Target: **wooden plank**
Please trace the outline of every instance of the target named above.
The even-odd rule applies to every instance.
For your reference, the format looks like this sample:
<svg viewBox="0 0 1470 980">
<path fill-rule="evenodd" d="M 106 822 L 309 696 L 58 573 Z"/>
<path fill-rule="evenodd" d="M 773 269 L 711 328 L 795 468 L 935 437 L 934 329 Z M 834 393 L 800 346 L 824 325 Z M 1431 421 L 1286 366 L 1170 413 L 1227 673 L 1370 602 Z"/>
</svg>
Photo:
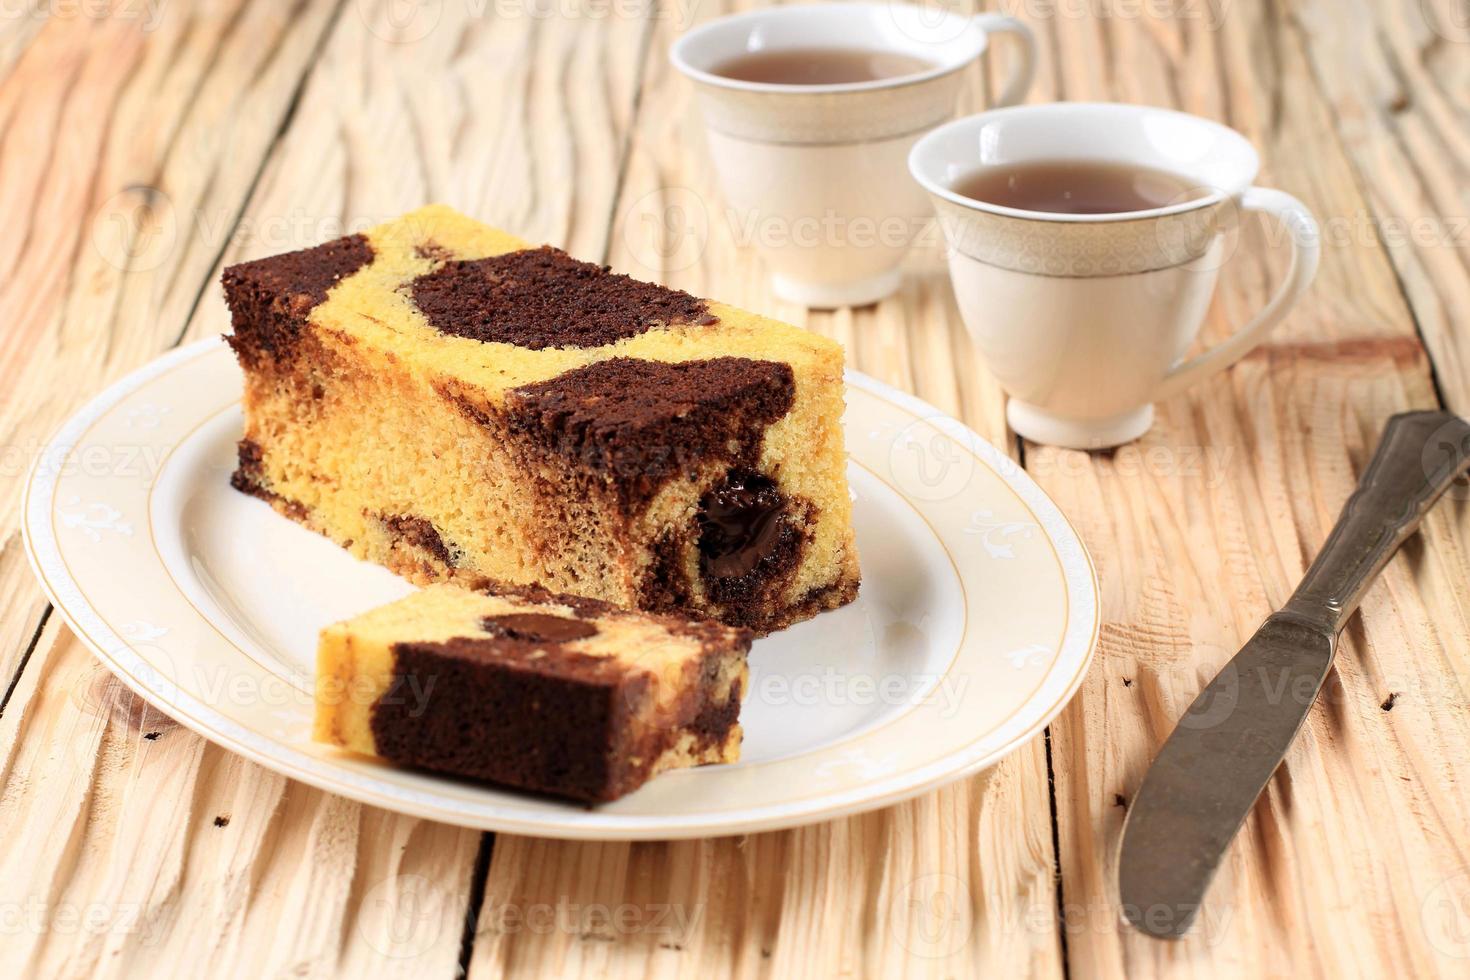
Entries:
<svg viewBox="0 0 1470 980">
<path fill-rule="evenodd" d="M 1464 120 L 1470 104 L 1470 58 L 1465 58 L 1465 45 L 1470 42 L 1470 16 L 1453 0 L 1408 3 L 1397 0 L 1352 0 L 1344 4 L 1299 0 L 1291 4 L 1300 40 L 1327 101 L 1334 128 L 1349 155 L 1364 205 L 1361 211 L 1339 215 L 1328 227 L 1328 241 L 1345 246 L 1376 238 L 1389 255 L 1436 369 L 1436 377 L 1446 405 L 1462 413 L 1470 411 L 1470 341 L 1455 319 L 1470 307 L 1470 144 Z"/>
<path fill-rule="evenodd" d="M 44 603 L 25 566 L 18 530 L 20 486 L 49 435 L 78 404 L 114 378 L 175 343 L 290 106 L 300 78 L 335 8 L 335 0 L 305 0 L 289 5 L 247 5 L 241 0 L 223 0 L 196 10 L 170 7 L 153 19 L 131 15 L 138 5 L 121 4 L 113 15 L 19 17 L 5 37 L 0 60 L 12 60 L 0 80 L 0 211 L 8 221 L 0 247 L 0 377 L 0 430 L 6 441 L 0 462 L 0 682 L 7 687 L 35 634 Z"/>
<path fill-rule="evenodd" d="M 378 811 L 290 782 L 169 724 L 119 688 L 54 618 L 0 720 L 7 758 L 0 806 L 10 891 L 37 907 L 40 926 L 0 951 L 4 975 L 206 974 L 226 965 L 240 975 L 450 975 L 457 968 L 480 833 Z M 160 285 L 134 284 L 113 300 L 119 334 L 97 337 L 121 368 L 124 348 L 137 360 L 146 353 L 141 298 L 189 294 L 189 302 L 152 309 L 159 347 L 187 334 L 222 333 L 229 323 L 214 283 L 220 263 L 310 244 L 436 198 L 522 232 L 596 255 L 606 237 L 646 20 L 636 8 L 612 23 L 559 6 L 553 15 L 474 2 L 423 6 L 431 21 L 385 0 L 348 4 L 317 61 L 296 60 L 296 71 L 311 71 L 297 109 L 237 222 L 243 194 L 228 213 L 212 188 L 200 187 L 191 226 L 213 235 L 211 250 L 196 249 L 186 291 L 182 272 Z M 36 322 L 37 340 L 96 328 L 89 320 L 72 325 L 73 303 L 61 324 Z M 91 931 L 70 927 L 71 910 L 97 908 L 106 921 Z M 14 400 L 17 412 L 44 402 L 29 390 Z M 207 169 L 195 158 L 190 175 L 204 182 Z M 80 390 L 97 385 L 79 364 Z M 95 691 L 96 697 L 70 698 L 68 691 Z M 15 186 L 0 175 L 0 194 Z M 135 121 L 123 114 L 105 125 Z"/>
<path fill-rule="evenodd" d="M 0 312 L 6 325 L 0 336 L 0 430 L 7 436 L 0 472 L 0 676 L 8 690 L 34 641 L 45 604 L 25 565 L 18 529 L 19 486 L 51 430 L 90 392 L 174 342 L 220 246 L 206 232 L 237 214 L 288 109 L 302 73 L 335 8 L 331 1 L 272 7 L 228 3 L 148 21 L 115 9 L 109 16 L 36 16 L 18 18 L 0 46 L 0 213 L 7 215 L 7 234 L 0 248 Z M 53 684 L 58 714 L 41 717 L 28 710 L 26 692 L 38 688 L 63 627 L 54 617 L 29 676 L 20 679 L 5 708 L 6 817 L 9 895 L 40 918 L 2 954 L 11 965 L 32 961 L 59 929 L 78 940 L 81 928 L 54 904 L 62 870 L 77 863 L 83 807 L 75 794 L 99 771 L 102 723 L 68 714 L 70 683 Z M 121 909 L 104 901 L 95 906 L 116 929 Z M 43 731 L 66 735 L 48 742 Z M 51 755 L 27 755 L 50 746 Z M 75 670 L 90 662 L 75 656 Z"/>
<path fill-rule="evenodd" d="M 227 962 L 252 975 L 326 976 L 349 968 L 359 976 L 411 971 L 448 976 L 457 966 L 461 926 L 476 838 L 455 828 L 365 811 L 338 797 L 304 793 L 284 779 L 193 736 L 125 690 L 54 617 L 0 724 L 0 743 L 7 747 L 0 811 L 7 899 L 16 914 L 0 956 L 6 976 L 214 975 Z"/>
<path fill-rule="evenodd" d="M 1161 407 L 1158 426 L 1144 440 L 1108 455 L 1026 446 L 1027 465 L 1079 527 L 1098 563 L 1104 592 L 1102 648 L 1081 693 L 1053 727 L 1065 922 L 1071 968 L 1085 976 L 1455 973 L 1465 950 L 1456 946 L 1466 863 L 1462 820 L 1470 762 L 1461 678 L 1466 667 L 1464 503 L 1446 504 L 1390 568 L 1346 633 L 1327 692 L 1227 859 L 1194 933 L 1180 944 L 1157 943 L 1118 926 L 1116 854 L 1120 824 L 1149 760 L 1194 695 L 1293 587 L 1319 546 L 1393 411 L 1436 404 L 1427 363 L 1386 253 L 1373 239 L 1338 242 L 1328 238 L 1318 285 L 1278 335 L 1231 372 Z M 1143 30 L 1070 19 L 1050 24 L 1064 65 L 1058 97 L 1168 101 L 1234 125 L 1264 149 L 1265 182 L 1301 195 L 1326 222 L 1368 209 L 1287 15 L 1271 4 L 1229 4 L 1217 29 L 1185 20 L 1146 23 Z M 1250 225 L 1231 262 L 1205 333 L 1216 339 L 1260 305 L 1273 281 L 1274 265 L 1263 257 L 1281 234 Z M 1088 65 L 1119 65 L 1116 74 L 1096 74 Z"/>
<path fill-rule="evenodd" d="M 1044 743 L 1040 738 L 986 775 L 881 812 L 787 832 L 691 842 L 575 844 L 498 836 L 470 967 L 471 977 L 500 975 L 891 976 L 1061 974 Z M 998 444 L 1008 445 L 998 389 L 979 366 L 962 332 L 936 237 L 914 253 L 902 292 L 874 308 L 819 314 L 781 302 L 769 292 L 763 268 L 723 210 L 689 87 L 667 64 L 666 50 L 680 30 L 747 5 L 707 1 L 661 8 L 645 67 L 644 85 L 608 260 L 620 271 L 728 300 L 832 336 L 847 345 L 850 363 L 962 417 Z M 629 905 L 627 928 L 586 922 L 588 915 Z M 531 930 L 524 918 L 567 910 L 555 928 Z M 984 80 L 975 72 L 963 104 L 978 105 Z"/>
<path fill-rule="evenodd" d="M 1470 897 L 1462 821 L 1466 806 L 1466 503 L 1446 503 L 1388 572 L 1348 631 L 1329 693 L 1229 859 L 1196 937 L 1168 947 L 1117 930 L 1113 862 L 1121 816 L 1149 758 L 1189 699 L 1302 573 L 1392 410 L 1435 401 L 1416 316 L 1450 402 L 1457 405 L 1461 339 L 1450 328 L 1460 250 L 1330 238 L 1320 286 L 1272 343 L 1222 378 L 1162 408 L 1159 428 L 1139 445 L 1101 456 L 1025 447 L 1026 463 L 1077 523 L 1100 563 L 1107 623 L 1097 668 L 1054 732 L 1065 938 L 1077 974 L 1453 971 L 1465 954 L 1461 915 Z M 88 21 L 47 22 L 22 44 L 0 39 L 0 157 L 0 200 L 28 231 L 0 246 L 0 305 L 28 342 L 0 346 L 0 376 L 18 381 L 0 416 L 15 446 L 45 433 L 81 395 L 174 338 L 222 247 L 233 257 L 281 250 L 434 197 L 594 256 L 610 238 L 615 264 L 788 317 L 844 340 L 858 366 L 916 391 L 1002 442 L 1001 397 L 962 337 L 937 252 L 916 253 L 904 293 L 875 310 L 807 316 L 770 298 L 756 264 L 719 220 L 694 267 L 645 251 L 636 232 L 683 188 L 717 203 L 684 86 L 664 68 L 663 48 L 687 19 L 660 20 L 617 219 L 609 224 L 645 25 L 617 20 L 575 29 L 554 19 L 517 30 L 449 10 L 427 30 L 352 4 L 238 235 L 224 243 L 256 162 L 236 140 L 270 142 L 269 116 L 231 115 L 228 95 L 251 80 L 283 106 L 310 46 L 299 40 L 326 8 L 304 5 L 287 32 L 275 7 L 249 8 L 268 23 L 243 34 L 259 63 L 189 106 L 163 95 L 178 79 L 230 63 L 234 35 L 210 13 L 141 40 Z M 0 947 L 5 974 L 202 973 L 224 961 L 264 972 L 446 973 L 456 961 L 477 835 L 383 814 L 292 785 L 172 727 L 115 686 L 53 618 L 0 717 L 0 877 L 39 911 L 41 926 Z M 1061 972 L 1043 750 L 1039 742 L 981 779 L 876 814 L 786 833 L 678 844 L 574 845 L 516 837 L 497 841 L 471 971 L 753 974 Z M 1270 181 L 1300 194 L 1325 217 L 1454 215 L 1462 66 L 1417 28 L 1413 9 L 1367 8 L 1380 49 L 1324 5 L 1298 0 L 1288 14 L 1263 3 L 1186 7 L 1180 19 L 1055 17 L 1044 21 L 1043 95 L 1168 102 L 1233 123 L 1265 147 Z M 41 611 L 11 533 L 0 558 L 0 665 L 10 677 Z M 1274 274 L 1250 228 L 1207 329 L 1217 337 L 1259 302 Z M 222 161 L 213 185 L 104 203 L 141 173 L 188 183 L 207 169 L 184 150 Z M 52 130 L 66 130 L 64 157 L 97 169 L 56 175 L 15 148 L 48 145 Z M 182 199 L 201 217 L 158 267 L 147 256 Z M 73 277 L 57 282 L 20 241 L 79 256 Z M 195 335 L 220 329 L 223 315 L 211 288 L 189 326 Z M 1 480 L 10 532 L 21 469 L 7 461 Z M 1408 104 L 1399 110 L 1384 81 L 1409 64 Z M 95 30 L 113 61 L 64 33 Z M 605 92 L 612 109 L 565 93 Z M 1413 184 L 1376 185 L 1414 169 Z M 549 933 L 525 918 L 552 913 Z M 936 933 L 934 916 L 961 911 Z"/>
</svg>

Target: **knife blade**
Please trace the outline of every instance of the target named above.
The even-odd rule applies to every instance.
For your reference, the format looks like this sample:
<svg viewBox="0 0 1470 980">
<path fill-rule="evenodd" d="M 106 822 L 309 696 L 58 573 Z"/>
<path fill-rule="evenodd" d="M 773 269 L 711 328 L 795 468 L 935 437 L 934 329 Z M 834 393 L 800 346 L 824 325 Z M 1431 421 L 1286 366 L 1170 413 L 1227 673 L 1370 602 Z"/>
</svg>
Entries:
<svg viewBox="0 0 1470 980">
<path fill-rule="evenodd" d="M 1119 899 L 1124 918 L 1141 931 L 1160 938 L 1180 938 L 1189 930 L 1224 854 L 1299 731 L 1327 677 L 1339 633 L 1380 570 L 1405 539 L 1416 532 L 1424 514 L 1470 465 L 1470 424 L 1448 412 L 1411 412 L 1392 416 L 1373 457 L 1318 556 L 1285 606 L 1271 616 L 1191 704 L 1147 771 L 1125 818 L 1119 857 Z"/>
</svg>

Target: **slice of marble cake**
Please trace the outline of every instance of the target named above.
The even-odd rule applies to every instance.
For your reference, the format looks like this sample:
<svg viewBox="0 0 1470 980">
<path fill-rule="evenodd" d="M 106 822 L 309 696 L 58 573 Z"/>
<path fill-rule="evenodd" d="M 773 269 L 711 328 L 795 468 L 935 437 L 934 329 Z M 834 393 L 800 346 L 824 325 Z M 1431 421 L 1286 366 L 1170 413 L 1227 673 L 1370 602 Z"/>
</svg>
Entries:
<svg viewBox="0 0 1470 980">
<path fill-rule="evenodd" d="M 441 206 L 430 206 L 371 230 L 305 250 L 229 267 L 222 278 L 235 332 L 228 338 L 245 373 L 245 429 L 234 486 L 271 502 L 278 511 L 417 581 L 540 583 L 550 589 L 647 610 L 674 610 L 767 632 L 853 600 L 859 580 L 840 422 L 844 394 L 842 350 L 836 343 L 792 326 L 583 263 L 549 247 L 536 248 Z"/>
<path fill-rule="evenodd" d="M 737 719 L 748 680 L 746 663 L 752 632 L 712 622 L 623 610 L 596 601 L 523 588 L 481 593 L 442 583 L 323 630 L 319 639 L 314 739 L 397 763 L 589 802 L 616 800 L 666 769 L 738 760 L 742 733 Z"/>
</svg>

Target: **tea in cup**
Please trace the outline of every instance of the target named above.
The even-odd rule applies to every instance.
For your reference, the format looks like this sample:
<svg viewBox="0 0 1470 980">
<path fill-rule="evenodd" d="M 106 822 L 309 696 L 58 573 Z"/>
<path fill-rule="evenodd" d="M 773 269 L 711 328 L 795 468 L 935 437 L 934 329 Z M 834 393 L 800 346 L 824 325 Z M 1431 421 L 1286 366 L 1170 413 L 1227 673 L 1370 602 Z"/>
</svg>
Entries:
<svg viewBox="0 0 1470 980">
<path fill-rule="evenodd" d="M 923 191 L 908 178 L 904 161 L 918 137 L 952 116 L 968 67 L 986 50 L 993 34 L 1008 31 L 1024 41 L 1024 55 L 1000 99 L 1000 105 L 1021 100 L 1031 81 L 1036 48 L 1030 30 L 1014 18 L 996 14 L 969 16 L 902 3 L 833 3 L 774 7 L 717 19 L 686 33 L 670 50 L 672 64 L 694 82 L 706 127 L 709 149 L 726 198 L 770 269 L 773 291 L 782 298 L 813 307 L 864 305 L 888 296 L 900 283 L 899 263 L 930 214 Z"/>
<path fill-rule="evenodd" d="M 1260 159 L 1245 137 L 1206 119 L 1160 108 L 1106 103 L 1056 103 L 995 110 L 948 123 L 918 140 L 909 157 L 910 172 L 930 196 L 949 245 L 949 265 L 961 317 L 991 370 L 1010 396 L 1006 414 L 1013 430 L 1032 441 L 1073 448 L 1107 448 L 1139 438 L 1153 424 L 1153 405 L 1233 364 L 1267 337 L 1312 281 L 1319 261 L 1319 227 L 1306 205 L 1283 191 L 1253 186 Z M 1292 255 L 1284 281 L 1262 310 L 1228 339 L 1195 357 L 1184 357 L 1201 329 L 1224 258 L 1224 232 L 1236 209 L 1270 214 L 1287 229 Z"/>
</svg>

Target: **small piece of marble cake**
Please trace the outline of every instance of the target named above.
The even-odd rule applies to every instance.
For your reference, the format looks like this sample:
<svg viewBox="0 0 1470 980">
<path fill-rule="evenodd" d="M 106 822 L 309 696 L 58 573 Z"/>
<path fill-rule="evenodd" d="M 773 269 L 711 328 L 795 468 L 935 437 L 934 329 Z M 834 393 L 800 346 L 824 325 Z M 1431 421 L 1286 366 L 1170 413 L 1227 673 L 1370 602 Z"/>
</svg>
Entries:
<svg viewBox="0 0 1470 980">
<path fill-rule="evenodd" d="M 314 739 L 398 763 L 588 802 L 616 800 L 666 769 L 738 760 L 742 732 L 737 720 L 748 679 L 746 663 L 752 632 L 712 622 L 621 610 L 597 601 L 527 589 L 477 592 L 442 583 L 323 630 L 319 641 Z"/>
<path fill-rule="evenodd" d="M 235 331 L 229 339 L 245 372 L 245 429 L 234 486 L 268 500 L 278 511 L 417 581 L 540 583 L 547 588 L 652 611 L 673 610 L 767 632 L 853 600 L 859 581 L 842 435 L 843 355 L 837 343 L 792 326 L 577 261 L 554 248 L 535 248 L 438 205 L 368 231 L 306 250 L 229 267 L 222 277 Z"/>
</svg>

